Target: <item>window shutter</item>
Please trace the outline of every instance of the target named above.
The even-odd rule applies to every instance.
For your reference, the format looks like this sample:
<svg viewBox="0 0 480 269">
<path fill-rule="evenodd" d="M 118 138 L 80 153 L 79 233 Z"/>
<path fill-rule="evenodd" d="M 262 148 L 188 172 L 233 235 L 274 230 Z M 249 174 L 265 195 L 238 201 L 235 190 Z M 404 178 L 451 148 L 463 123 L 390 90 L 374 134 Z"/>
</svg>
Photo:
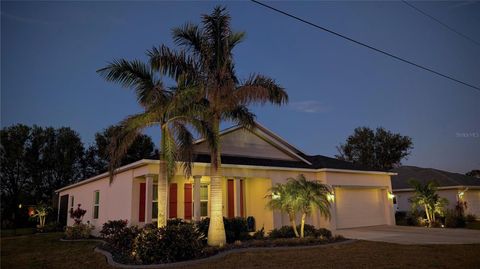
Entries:
<svg viewBox="0 0 480 269">
<path fill-rule="evenodd" d="M 177 183 L 172 183 L 170 184 L 169 195 L 169 218 L 177 218 Z"/>
<path fill-rule="evenodd" d="M 239 192 L 240 196 L 240 216 L 243 217 L 245 216 L 244 211 L 244 180 L 240 180 L 240 194 Z"/>
<path fill-rule="evenodd" d="M 145 209 L 146 187 L 146 183 L 140 183 L 139 208 L 139 222 L 145 222 Z"/>
<path fill-rule="evenodd" d="M 190 220 L 191 218 L 192 220 L 192 184 L 186 183 L 188 184 L 184 184 L 184 219 Z"/>
<path fill-rule="evenodd" d="M 227 214 L 228 218 L 233 218 L 235 217 L 234 208 L 235 203 L 234 190 L 234 180 L 230 179 L 229 178 L 227 187 L 228 191 L 228 197 L 227 195 L 228 204 L 228 210 Z"/>
</svg>

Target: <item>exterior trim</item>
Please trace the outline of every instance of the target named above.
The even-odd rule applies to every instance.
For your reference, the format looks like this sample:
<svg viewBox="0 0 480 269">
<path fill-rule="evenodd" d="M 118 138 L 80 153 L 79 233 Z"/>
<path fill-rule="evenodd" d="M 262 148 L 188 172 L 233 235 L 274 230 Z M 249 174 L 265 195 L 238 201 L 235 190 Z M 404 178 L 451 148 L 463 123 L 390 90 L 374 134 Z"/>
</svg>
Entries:
<svg viewBox="0 0 480 269">
<path fill-rule="evenodd" d="M 464 188 L 473 189 L 480 189 L 480 186 L 468 186 L 459 185 L 455 186 L 447 186 L 437 187 L 438 190 L 442 190 L 457 189 L 466 189 Z M 402 189 L 394 189 L 391 191 L 396 192 L 405 192 L 414 191 L 414 189 L 412 188 L 406 188 Z"/>
</svg>

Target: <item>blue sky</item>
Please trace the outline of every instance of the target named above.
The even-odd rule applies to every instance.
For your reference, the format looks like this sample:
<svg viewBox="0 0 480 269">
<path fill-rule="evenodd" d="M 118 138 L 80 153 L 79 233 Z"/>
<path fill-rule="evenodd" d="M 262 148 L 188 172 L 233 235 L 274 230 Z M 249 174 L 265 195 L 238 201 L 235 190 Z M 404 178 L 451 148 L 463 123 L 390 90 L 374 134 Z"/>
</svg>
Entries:
<svg viewBox="0 0 480 269">
<path fill-rule="evenodd" d="M 253 107 L 259 121 L 307 153 L 334 156 L 337 148 L 357 126 L 382 127 L 413 137 L 414 149 L 406 164 L 463 172 L 480 168 L 480 92 L 410 66 L 325 33 L 249 2 L 225 2 L 233 18 L 233 29 L 247 31 L 247 40 L 235 50 L 236 66 L 240 77 L 246 78 L 250 73 L 260 73 L 273 77 L 288 90 L 291 102 L 285 107 Z M 102 79 L 94 72 L 115 58 L 146 59 L 145 50 L 162 43 L 172 45 L 170 34 L 172 27 L 179 26 L 188 21 L 199 22 L 201 14 L 210 12 L 217 2 L 7 2 L 1 1 L 1 127 L 19 123 L 58 127 L 69 126 L 78 131 L 86 144 L 91 143 L 95 132 L 117 122 L 126 116 L 141 111 L 132 93 Z M 480 85 L 480 46 L 458 36 L 400 2 L 270 2 L 270 4 L 321 25 L 478 86 Z M 480 42 L 480 2 L 413 2 L 416 6 Z M 155 129 L 147 132 L 157 140 Z"/>
</svg>

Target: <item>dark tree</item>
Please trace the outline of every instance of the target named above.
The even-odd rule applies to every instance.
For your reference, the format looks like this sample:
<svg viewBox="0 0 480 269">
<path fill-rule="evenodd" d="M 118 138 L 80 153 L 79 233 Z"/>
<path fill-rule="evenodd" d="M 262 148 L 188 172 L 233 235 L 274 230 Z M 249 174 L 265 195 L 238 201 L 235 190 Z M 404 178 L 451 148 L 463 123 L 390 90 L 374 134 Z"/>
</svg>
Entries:
<svg viewBox="0 0 480 269">
<path fill-rule="evenodd" d="M 397 133 L 393 133 L 383 128 L 377 128 L 375 131 L 367 127 L 359 127 L 354 130 L 354 134 L 349 136 L 345 144 L 341 144 L 337 149 L 339 153 L 336 157 L 341 160 L 353 162 L 370 168 L 384 170 L 390 170 L 397 166 L 401 165 L 401 160 L 405 158 L 410 154 L 413 147 L 412 139 L 407 136 L 403 136 Z"/>
<path fill-rule="evenodd" d="M 472 170 L 466 173 L 465 175 L 473 177 L 480 178 L 480 170 L 476 169 L 477 170 Z"/>
<path fill-rule="evenodd" d="M 84 173 L 86 178 L 108 171 L 109 161 L 109 145 L 119 128 L 115 126 L 111 126 L 101 132 L 95 133 L 95 144 L 89 147 L 85 153 L 84 166 Z M 140 134 L 135 139 L 128 149 L 126 154 L 122 159 L 120 165 L 124 165 L 143 159 L 153 158 L 157 153 L 155 149 L 155 146 L 152 140 L 148 135 Z"/>
</svg>

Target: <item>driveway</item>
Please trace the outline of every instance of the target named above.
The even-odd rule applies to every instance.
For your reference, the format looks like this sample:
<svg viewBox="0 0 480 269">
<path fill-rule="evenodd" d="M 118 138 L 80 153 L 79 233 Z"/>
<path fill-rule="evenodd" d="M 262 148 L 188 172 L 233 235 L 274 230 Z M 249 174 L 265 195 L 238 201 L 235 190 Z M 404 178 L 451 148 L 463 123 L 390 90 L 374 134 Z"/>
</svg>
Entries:
<svg viewBox="0 0 480 269">
<path fill-rule="evenodd" d="M 347 238 L 374 241 L 403 244 L 465 244 L 480 243 L 480 230 L 459 229 L 439 228 L 409 227 L 411 226 L 373 226 L 371 227 L 367 227 L 343 229 L 338 229 L 337 233 Z"/>
</svg>

